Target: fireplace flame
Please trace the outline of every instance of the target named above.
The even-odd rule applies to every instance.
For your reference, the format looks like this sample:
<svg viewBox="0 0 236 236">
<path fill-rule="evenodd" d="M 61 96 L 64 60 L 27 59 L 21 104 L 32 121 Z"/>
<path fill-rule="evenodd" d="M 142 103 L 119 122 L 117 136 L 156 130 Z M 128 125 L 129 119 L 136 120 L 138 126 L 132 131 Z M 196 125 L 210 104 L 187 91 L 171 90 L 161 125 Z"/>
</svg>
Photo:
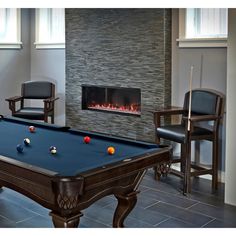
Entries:
<svg viewBox="0 0 236 236">
<path fill-rule="evenodd" d="M 115 104 L 91 104 L 87 107 L 90 109 L 93 109 L 107 111 L 113 111 L 127 113 L 136 114 L 140 114 L 140 105 L 136 104 L 132 104 L 127 106 L 122 106 Z"/>
</svg>

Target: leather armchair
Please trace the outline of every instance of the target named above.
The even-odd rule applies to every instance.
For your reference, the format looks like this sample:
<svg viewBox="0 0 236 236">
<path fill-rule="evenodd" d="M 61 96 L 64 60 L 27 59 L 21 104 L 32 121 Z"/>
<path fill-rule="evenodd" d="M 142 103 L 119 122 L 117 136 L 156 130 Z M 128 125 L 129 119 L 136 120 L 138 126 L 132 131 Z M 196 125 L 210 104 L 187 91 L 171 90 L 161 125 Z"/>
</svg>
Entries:
<svg viewBox="0 0 236 236">
<path fill-rule="evenodd" d="M 21 92 L 21 96 L 15 96 L 7 99 L 5 100 L 9 102 L 9 108 L 12 112 L 12 116 L 22 118 L 34 120 L 43 120 L 44 122 L 48 122 L 48 117 L 51 117 L 51 122 L 53 125 L 54 121 L 54 107 L 55 101 L 60 98 L 55 98 L 55 86 L 53 83 L 45 81 L 27 81 L 22 84 Z M 25 106 L 25 100 L 28 100 L 26 99 L 31 99 L 42 100 L 43 102 L 43 107 L 35 107 Z M 18 101 L 20 103 L 20 107 L 21 108 L 17 109 L 17 105 Z"/>
</svg>

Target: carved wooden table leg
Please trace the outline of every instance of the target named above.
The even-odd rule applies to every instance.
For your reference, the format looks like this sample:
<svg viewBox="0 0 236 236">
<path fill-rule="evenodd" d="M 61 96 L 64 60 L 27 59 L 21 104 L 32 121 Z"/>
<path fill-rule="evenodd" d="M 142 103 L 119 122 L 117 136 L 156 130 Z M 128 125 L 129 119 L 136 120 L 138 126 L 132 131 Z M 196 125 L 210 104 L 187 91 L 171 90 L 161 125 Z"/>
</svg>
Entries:
<svg viewBox="0 0 236 236">
<path fill-rule="evenodd" d="M 123 223 L 125 219 L 132 210 L 136 204 L 137 200 L 137 196 L 138 190 L 137 192 L 133 192 L 129 194 L 124 196 L 120 195 L 115 195 L 118 201 L 118 204 L 114 214 L 113 221 L 113 227 L 124 227 Z"/>
<path fill-rule="evenodd" d="M 76 215 L 71 217 L 64 217 L 56 214 L 52 212 L 51 212 L 48 214 L 52 216 L 52 220 L 55 228 L 77 228 L 79 224 L 80 218 L 80 217 L 84 214 L 80 213 Z"/>
</svg>

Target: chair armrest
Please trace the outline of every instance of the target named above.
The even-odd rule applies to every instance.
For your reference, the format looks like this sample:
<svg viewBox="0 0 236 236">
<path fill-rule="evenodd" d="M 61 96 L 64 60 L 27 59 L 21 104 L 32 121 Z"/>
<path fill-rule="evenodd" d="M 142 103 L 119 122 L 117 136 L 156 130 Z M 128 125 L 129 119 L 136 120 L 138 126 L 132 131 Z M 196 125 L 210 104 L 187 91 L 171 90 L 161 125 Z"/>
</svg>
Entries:
<svg viewBox="0 0 236 236">
<path fill-rule="evenodd" d="M 24 98 L 21 96 L 13 96 L 15 97 L 11 97 L 7 99 L 4 99 L 9 102 L 15 102 L 20 101 Z"/>
<path fill-rule="evenodd" d="M 47 113 L 54 110 L 54 102 L 60 98 L 56 97 L 56 98 L 53 97 L 49 98 L 43 100 L 44 104 L 44 112 Z"/>
<path fill-rule="evenodd" d="M 182 114 L 184 113 L 184 109 L 181 107 L 171 106 L 167 106 L 169 107 L 164 107 L 159 109 L 155 111 L 152 112 L 154 113 L 152 114 L 161 116 L 164 115 L 173 115 Z"/>
<path fill-rule="evenodd" d="M 221 117 L 214 115 L 201 115 L 197 116 L 191 116 L 190 118 L 190 122 L 194 122 L 207 121 L 213 121 L 218 119 Z M 189 117 L 185 116 L 184 115 L 183 120 L 188 120 L 188 118 Z"/>
<path fill-rule="evenodd" d="M 11 97 L 7 99 L 4 99 L 9 102 L 9 108 L 11 111 L 13 116 L 15 114 L 16 110 L 16 102 L 19 102 L 20 100 L 21 104 L 21 108 L 23 105 L 23 97 L 21 96 L 13 96 L 15 97 Z"/>
<path fill-rule="evenodd" d="M 160 108 L 160 110 L 154 111 L 153 112 L 154 118 L 155 130 L 158 127 L 160 127 L 160 124 L 161 116 L 174 115 L 179 115 L 184 113 L 185 111 L 182 107 L 170 106 L 172 107 L 168 107 Z"/>
<path fill-rule="evenodd" d="M 53 102 L 59 99 L 59 97 L 55 98 L 51 97 L 53 98 L 48 98 L 43 100 L 43 102 L 50 102 L 48 103 Z"/>
</svg>

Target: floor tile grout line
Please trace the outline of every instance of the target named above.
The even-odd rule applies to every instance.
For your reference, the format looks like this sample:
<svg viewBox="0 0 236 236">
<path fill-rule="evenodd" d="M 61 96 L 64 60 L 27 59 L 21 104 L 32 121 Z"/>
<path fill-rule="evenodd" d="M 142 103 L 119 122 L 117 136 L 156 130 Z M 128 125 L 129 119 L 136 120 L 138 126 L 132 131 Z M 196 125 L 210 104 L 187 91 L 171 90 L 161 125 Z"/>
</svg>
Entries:
<svg viewBox="0 0 236 236">
<path fill-rule="evenodd" d="M 31 216 L 33 217 L 29 217 L 25 219 L 18 221 L 14 222 L 17 224 L 20 223 L 25 222 L 37 216 Z"/>
<path fill-rule="evenodd" d="M 41 216 L 47 218 L 45 216 L 33 210 L 32 210 L 29 208 L 25 206 L 24 207 L 24 203 L 21 205 L 14 203 L 16 202 L 11 199 L 3 198 L 1 199 L 5 199 L 5 200 L 10 202 L 15 205 L 17 205 L 17 206 L 26 210 L 37 215 L 37 216 Z M 39 207 L 47 209 L 47 208 L 44 207 L 39 204 Z"/>
<path fill-rule="evenodd" d="M 195 211 L 197 210 L 188 209 L 189 212 L 196 213 L 201 215 L 206 216 L 210 218 L 214 218 L 219 220 L 223 220 L 220 218 L 216 218 L 218 217 L 212 216 L 201 212 Z"/>
<path fill-rule="evenodd" d="M 159 200 L 158 203 L 163 203 L 168 205 L 173 206 L 179 209 L 183 210 L 187 210 L 188 212 L 188 208 L 180 207 L 175 205 L 171 203 L 169 203 L 162 201 Z M 151 206 L 155 205 L 155 203 L 151 205 Z"/>
<path fill-rule="evenodd" d="M 191 223 L 181 219 L 174 217 L 170 216 L 168 220 L 170 219 L 174 219 L 183 223 L 194 226 L 195 228 L 196 226 L 195 225 Z M 189 226 L 188 228 L 190 228 Z"/>
<path fill-rule="evenodd" d="M 195 202 L 192 204 L 194 205 L 198 203 L 199 203 L 201 202 L 197 200 L 187 199 L 188 202 L 189 201 Z M 184 197 L 178 197 L 178 199 L 180 199 L 184 201 L 185 200 L 186 200 Z M 169 196 L 169 194 L 162 191 L 156 190 L 154 191 L 160 192 L 166 194 L 168 194 Z M 155 200 L 157 200 L 153 197 L 149 197 L 151 198 Z M 175 195 L 172 196 L 175 197 Z"/>
<path fill-rule="evenodd" d="M 168 218 L 154 225 L 154 227 L 155 227 L 161 224 L 162 223 L 166 222 L 167 221 L 173 217 L 168 217 Z"/>
<path fill-rule="evenodd" d="M 5 216 L 1 215 L 0 216 L 1 217 L 4 219 L 14 223 L 15 221 L 12 220 Z"/>
<path fill-rule="evenodd" d="M 184 208 L 181 208 L 172 204 L 168 204 L 174 206 L 178 208 L 186 211 L 192 213 L 200 215 L 205 216 L 212 219 L 215 218 L 215 217 L 204 214 L 200 212 L 198 212 Z M 170 215 L 166 215 L 162 213 L 159 213 L 166 216 L 171 217 Z M 162 203 L 166 204 L 166 203 L 161 201 L 158 203 Z M 172 217 L 177 219 L 179 218 L 176 217 Z M 156 204 L 151 205 L 153 206 Z M 218 219 L 217 217 L 216 219 Z"/>
<path fill-rule="evenodd" d="M 151 189 L 149 190 L 159 191 L 163 193 L 173 195 L 174 196 L 178 194 L 179 193 L 171 193 L 163 191 L 158 190 L 155 188 L 148 187 Z M 147 189 L 147 191 L 148 191 L 148 190 Z M 142 193 L 142 192 L 141 191 L 141 193 Z M 183 198 L 184 200 L 184 197 Z"/>
<path fill-rule="evenodd" d="M 193 207 L 199 204 L 201 202 L 196 202 L 196 203 L 184 209 L 188 210 L 192 207 Z"/>
<path fill-rule="evenodd" d="M 201 226 L 201 228 L 202 228 L 215 220 L 217 219 L 215 218 L 213 218 L 213 219 L 206 223 Z"/>
</svg>

